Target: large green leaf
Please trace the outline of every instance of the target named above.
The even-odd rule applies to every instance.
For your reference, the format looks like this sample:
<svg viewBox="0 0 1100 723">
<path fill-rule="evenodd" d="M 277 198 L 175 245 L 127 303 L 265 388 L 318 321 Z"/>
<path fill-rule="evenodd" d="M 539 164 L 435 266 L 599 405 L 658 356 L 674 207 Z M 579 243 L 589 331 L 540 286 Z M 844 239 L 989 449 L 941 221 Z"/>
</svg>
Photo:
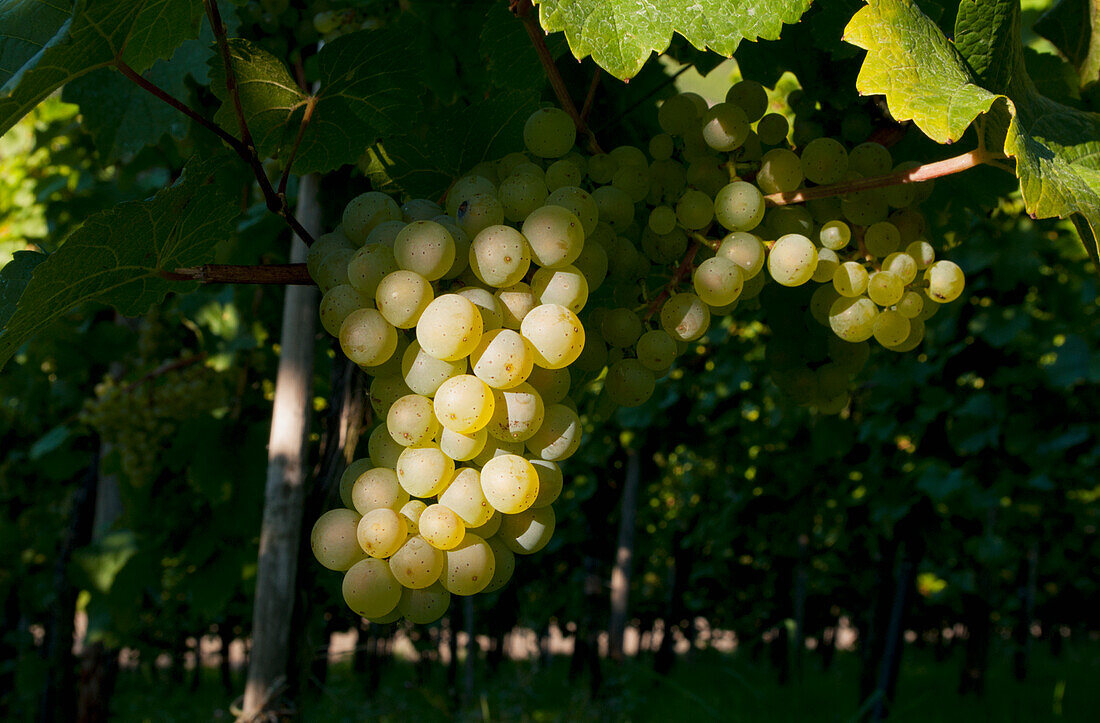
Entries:
<svg viewBox="0 0 1100 723">
<path fill-rule="evenodd" d="M 318 53 L 319 85 L 309 123 L 302 137 L 294 167 L 298 174 L 333 170 L 357 158 L 384 132 L 407 128 L 415 116 L 416 99 L 414 78 L 405 61 L 405 40 L 397 34 L 383 30 L 354 32 L 330 42 Z M 261 157 L 285 157 L 296 138 L 310 97 L 298 86 L 281 60 L 243 39 L 231 39 L 230 51 L 245 120 Z M 228 100 L 223 67 L 219 57 L 211 61 L 211 88 L 223 102 L 214 119 L 236 135 L 238 128 L 235 110 Z"/>
<path fill-rule="evenodd" d="M 5 325 L 15 312 L 18 302 L 30 280 L 35 268 L 47 258 L 43 253 L 31 251 L 16 251 L 11 261 L 0 270 L 0 326 Z"/>
<path fill-rule="evenodd" d="M 505 3 L 499 2 L 493 4 L 487 12 L 480 36 L 480 54 L 485 58 L 490 80 L 494 86 L 519 90 L 529 89 L 545 77 L 538 55 L 523 26 L 509 10 Z M 556 34 L 548 37 L 547 42 L 551 55 L 555 59 L 568 50 L 563 35 Z"/>
<path fill-rule="evenodd" d="M 233 158 L 223 154 L 189 162 L 177 183 L 148 200 L 125 203 L 90 216 L 55 253 L 38 263 L 18 302 L 17 307 L 0 332 L 0 368 L 26 340 L 75 307 L 90 300 L 112 305 L 124 315 L 135 315 L 160 302 L 169 291 L 180 286 L 161 277 L 160 271 L 201 264 L 211 259 L 216 243 L 230 235 L 239 209 L 240 166 Z M 17 279 L 25 273 L 25 267 L 12 276 Z"/>
<path fill-rule="evenodd" d="M 1028 213 L 1037 218 L 1079 216 L 1078 227 L 1083 223 L 1091 232 L 1081 236 L 1091 256 L 1097 258 L 1096 236 L 1100 225 L 1100 115 L 1084 112 L 1043 97 L 1026 73 L 1020 36 L 1020 9 L 1017 0 L 965 0 L 960 6 L 955 25 L 956 46 L 911 0 L 873 0 L 854 17 L 846 31 L 846 38 L 868 51 L 857 85 L 862 94 L 884 93 L 892 114 L 899 119 L 911 119 L 928 136 L 941 143 L 957 139 L 978 116 L 989 111 L 990 129 L 983 133 L 987 143 L 1001 143 L 1005 154 L 1016 159 L 1016 172 Z"/>
<path fill-rule="evenodd" d="M 368 171 L 376 185 L 384 187 L 391 182 L 413 196 L 438 198 L 459 175 L 483 160 L 494 160 L 522 146 L 522 130 L 527 117 L 539 107 L 537 92 L 501 91 L 484 100 L 469 106 L 448 108 L 428 114 L 413 132 L 387 138 L 383 150 L 374 153 L 371 166 Z"/>
<path fill-rule="evenodd" d="M 697 0 L 688 7 L 679 0 L 537 0 L 541 25 L 547 32 L 564 31 L 572 53 L 579 59 L 591 55 L 594 61 L 614 76 L 624 80 L 635 76 L 653 52 L 661 53 L 668 47 L 673 33 L 678 32 L 699 49 L 707 48 L 726 56 L 732 56 L 741 40 L 774 39 L 778 37 L 783 24 L 796 22 L 811 5 L 811 0 L 771 0 L 767 3 L 756 0 Z"/>
<path fill-rule="evenodd" d="M 6 5 L 0 13 L 3 30 L 0 42 L 0 133 L 6 132 L 18 119 L 60 86 L 84 74 L 105 66 L 120 58 L 139 72 L 144 72 L 158 59 L 169 57 L 184 40 L 197 36 L 202 12 L 201 0 L 77 0 L 67 19 L 61 22 L 57 7 L 42 0 L 36 2 L 24 1 Z"/>
</svg>

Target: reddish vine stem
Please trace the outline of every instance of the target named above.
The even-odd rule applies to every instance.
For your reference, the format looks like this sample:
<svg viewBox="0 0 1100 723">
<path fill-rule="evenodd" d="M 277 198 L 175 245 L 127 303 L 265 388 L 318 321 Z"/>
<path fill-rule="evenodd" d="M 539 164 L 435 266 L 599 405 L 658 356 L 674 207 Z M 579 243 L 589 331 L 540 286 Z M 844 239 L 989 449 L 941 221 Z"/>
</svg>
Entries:
<svg viewBox="0 0 1100 723">
<path fill-rule="evenodd" d="M 546 42 L 545 36 L 534 15 L 531 0 L 511 0 L 510 10 L 521 20 L 530 38 L 554 92 L 562 108 L 573 120 L 579 132 L 587 136 L 590 154 L 598 154 L 602 152 L 595 135 L 574 103 L 563 79 L 554 62 Z"/>
<path fill-rule="evenodd" d="M 679 265 L 661 291 L 650 303 L 643 318 L 643 323 L 648 322 L 659 309 L 662 303 L 671 296 L 672 292 L 687 275 L 692 271 L 694 259 L 702 244 L 696 240 L 685 253 Z"/>
<path fill-rule="evenodd" d="M 209 264 L 197 267 L 178 268 L 173 271 L 161 271 L 161 277 L 173 281 L 196 281 L 204 284 L 219 283 L 296 285 L 309 285 L 314 283 L 309 275 L 305 264 L 236 265 L 216 264 Z"/>
<path fill-rule="evenodd" d="M 287 158 L 284 170 L 280 178 L 276 194 L 285 199 L 285 193 L 292 167 L 304 135 L 306 129 L 311 119 L 316 103 L 316 96 L 310 95 L 306 103 L 302 120 L 299 127 L 294 143 Z"/>
<path fill-rule="evenodd" d="M 587 95 L 580 112 L 580 117 L 582 121 L 586 123 L 592 109 L 601 78 L 602 70 L 598 65 L 594 71 Z"/>
<path fill-rule="evenodd" d="M 915 168 L 883 175 L 796 191 L 769 194 L 764 196 L 765 203 L 769 206 L 786 205 L 876 188 L 911 183 L 917 183 L 961 172 L 996 159 L 1000 156 L 980 148 L 979 149 L 940 161 L 921 165 Z"/>
</svg>

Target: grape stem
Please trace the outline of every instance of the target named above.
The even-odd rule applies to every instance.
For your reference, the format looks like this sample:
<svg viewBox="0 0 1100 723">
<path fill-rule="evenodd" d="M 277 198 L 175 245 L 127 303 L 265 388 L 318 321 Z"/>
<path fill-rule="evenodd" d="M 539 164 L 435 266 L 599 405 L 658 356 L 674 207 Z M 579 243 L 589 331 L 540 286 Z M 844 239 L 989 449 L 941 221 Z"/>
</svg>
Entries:
<svg viewBox="0 0 1100 723">
<path fill-rule="evenodd" d="M 586 123 L 592 109 L 601 78 L 602 69 L 597 66 L 593 74 L 589 89 L 580 113 L 580 118 Z"/>
<path fill-rule="evenodd" d="M 686 233 L 692 238 L 699 243 L 707 246 L 713 250 L 717 251 L 721 244 L 721 242 L 710 238 L 699 232 L 690 230 Z"/>
<path fill-rule="evenodd" d="M 310 95 L 306 102 L 302 119 L 293 145 L 287 157 L 285 167 L 279 181 L 277 192 L 278 196 L 285 201 L 285 193 L 291 170 L 306 129 L 310 121 L 315 108 L 317 99 L 315 95 Z"/>
<path fill-rule="evenodd" d="M 672 292 L 687 275 L 692 271 L 694 258 L 701 247 L 701 242 L 697 240 L 689 246 L 689 247 L 668 282 L 661 291 L 650 303 L 643 318 L 643 323 L 648 322 L 660 308 L 663 302 L 670 297 Z M 706 238 L 702 236 L 702 243 L 710 243 Z M 693 238 L 702 234 L 692 233 Z"/>
<path fill-rule="evenodd" d="M 957 173 L 1004 158 L 1001 154 L 980 148 L 951 158 L 921 165 L 911 169 L 888 174 L 790 192 L 782 192 L 764 195 L 765 204 L 769 206 L 779 206 L 793 204 L 866 190 L 910 183 L 917 183 Z"/>
<path fill-rule="evenodd" d="M 160 277 L 173 281 L 196 281 L 203 284 L 220 283 L 293 285 L 309 285 L 314 283 L 308 273 L 306 264 L 231 265 L 223 264 L 208 264 L 203 266 L 178 268 L 173 271 L 160 271 Z"/>
<path fill-rule="evenodd" d="M 598 144 L 595 134 L 587 124 L 585 117 L 579 112 L 570 95 L 567 87 L 555 64 L 546 42 L 544 33 L 538 23 L 531 0 L 511 0 L 510 9 L 522 23 L 531 40 L 553 90 L 562 108 L 572 119 L 578 131 L 587 137 L 589 152 L 595 155 L 603 152 Z M 594 93 L 596 83 L 594 79 L 590 94 Z M 598 72 L 595 78 L 599 77 Z"/>
</svg>

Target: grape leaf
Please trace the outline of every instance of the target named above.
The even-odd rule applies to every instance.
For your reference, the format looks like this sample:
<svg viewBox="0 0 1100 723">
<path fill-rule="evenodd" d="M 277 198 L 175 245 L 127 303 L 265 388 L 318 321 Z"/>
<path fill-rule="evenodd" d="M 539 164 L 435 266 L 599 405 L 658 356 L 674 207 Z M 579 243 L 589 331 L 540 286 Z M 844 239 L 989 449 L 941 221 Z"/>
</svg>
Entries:
<svg viewBox="0 0 1100 723">
<path fill-rule="evenodd" d="M 133 316 L 160 302 L 171 289 L 180 286 L 161 277 L 159 271 L 201 264 L 211 258 L 216 243 L 232 234 L 238 210 L 239 167 L 232 156 L 222 154 L 189 162 L 177 183 L 145 201 L 128 202 L 92 215 L 66 239 L 60 249 L 36 265 L 14 311 L 0 332 L 0 369 L 24 341 L 82 302 L 96 301 L 112 305 L 123 315 Z M 16 279 L 26 275 L 28 261 L 16 260 L 20 264 L 10 276 Z M 2 310 L 7 308 L 9 285 L 5 283 Z M 6 266 L 2 276 L 9 278 Z"/>
<path fill-rule="evenodd" d="M 16 251 L 11 261 L 0 270 L 0 326 L 4 326 L 15 312 L 18 301 L 30 280 L 34 269 L 48 257 L 43 253 L 31 251 Z"/>
<path fill-rule="evenodd" d="M 59 24 L 57 8 L 42 0 L 25 0 L 0 10 L 4 30 L 0 39 L 0 134 L 4 133 L 20 118 L 57 88 L 79 76 L 110 64 L 118 57 L 139 72 L 145 72 L 156 60 L 168 57 L 184 40 L 197 36 L 203 5 L 195 0 L 77 0 L 68 18 Z"/>
<path fill-rule="evenodd" d="M 709 49 L 727 57 L 732 56 L 741 40 L 774 39 L 778 37 L 783 24 L 796 22 L 811 5 L 811 0 L 774 0 L 765 4 L 754 0 L 698 0 L 689 8 L 678 0 L 537 0 L 540 24 L 548 32 L 563 31 L 574 56 L 580 59 L 591 55 L 595 62 L 616 77 L 625 80 L 635 76 L 653 52 L 661 53 L 668 48 L 673 32 L 678 32 L 699 49 Z"/>
<path fill-rule="evenodd" d="M 955 46 L 911 0 L 873 0 L 853 17 L 845 37 L 868 51 L 856 85 L 862 94 L 884 93 L 892 114 L 899 119 L 910 119 L 932 139 L 942 143 L 956 140 L 979 115 L 988 112 L 989 128 L 983 134 L 987 143 L 1003 141 L 1003 152 L 1016 160 L 1016 171 L 1027 211 L 1036 218 L 1079 216 L 1090 232 L 1081 236 L 1090 255 L 1097 259 L 1096 231 L 1100 228 L 1100 115 L 1084 112 L 1042 96 L 1026 72 L 1020 35 L 1020 8 L 1016 0 L 997 0 L 985 3 L 963 2 L 957 17 L 955 34 L 961 45 Z"/>
<path fill-rule="evenodd" d="M 318 56 L 319 88 L 313 100 L 310 120 L 304 131 L 293 167 L 298 174 L 329 171 L 361 156 L 363 149 L 384 132 L 405 128 L 415 118 L 412 74 L 404 60 L 404 40 L 398 34 L 383 30 L 350 33 L 324 45 Z M 293 144 L 310 101 L 278 58 L 245 40 L 230 39 L 230 53 L 245 119 L 261 157 L 284 157 Z M 222 103 L 214 118 L 221 126 L 236 132 L 239 125 L 225 85 L 224 69 L 219 58 L 211 61 L 211 87 Z"/>
<path fill-rule="evenodd" d="M 412 132 L 387 138 L 381 151 L 375 152 L 370 170 L 373 181 L 379 186 L 394 184 L 412 195 L 430 198 L 438 198 L 459 175 L 483 160 L 493 160 L 523 146 L 522 133 L 524 124 L 531 113 L 538 108 L 538 93 L 533 91 L 502 91 L 470 106 L 452 107 L 426 114 L 416 129 Z"/>
<path fill-rule="evenodd" d="M 1081 87 L 1096 81 L 1100 72 L 1100 14 L 1094 9 L 1096 5 L 1088 0 L 1061 0 L 1044 14 L 1034 23 L 1034 31 L 1052 42 L 1063 55 L 1077 68 Z"/>
<path fill-rule="evenodd" d="M 480 37 L 480 54 L 485 58 L 490 81 L 498 87 L 522 90 L 532 87 L 533 82 L 537 84 L 545 75 L 537 53 L 524 27 L 509 10 L 504 2 L 493 3 L 487 13 Z M 548 49 L 555 60 L 568 49 L 563 37 L 559 35 L 552 35 L 547 38 Z"/>
</svg>

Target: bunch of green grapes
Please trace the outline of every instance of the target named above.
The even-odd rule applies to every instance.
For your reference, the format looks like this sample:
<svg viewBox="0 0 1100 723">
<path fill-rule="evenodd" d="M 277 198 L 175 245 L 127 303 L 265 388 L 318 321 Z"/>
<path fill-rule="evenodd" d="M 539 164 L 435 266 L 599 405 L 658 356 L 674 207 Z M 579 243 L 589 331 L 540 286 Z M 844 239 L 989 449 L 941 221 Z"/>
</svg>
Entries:
<svg viewBox="0 0 1100 723">
<path fill-rule="evenodd" d="M 740 82 L 713 108 L 693 93 L 672 97 L 659 108 L 660 133 L 643 149 L 625 145 L 592 157 L 576 151 L 576 128 L 567 113 L 541 108 L 525 122 L 525 150 L 479 164 L 454 182 L 441 205 L 425 198 L 397 202 L 385 193 L 367 192 L 348 203 L 338 228 L 320 238 L 308 251 L 307 269 L 323 292 L 319 317 L 347 356 L 372 376 L 369 399 L 381 422 L 369 435 L 369 457 L 352 463 L 341 483 L 344 508 L 323 514 L 312 531 L 313 552 L 322 565 L 345 573 L 343 591 L 350 609 L 373 621 L 431 622 L 444 614 L 452 596 L 494 591 L 507 584 L 518 556 L 544 549 L 556 526 L 553 505 L 564 485 L 561 464 L 579 448 L 583 423 L 575 400 L 586 390 L 598 388 L 603 409 L 644 404 L 680 354 L 707 332 L 713 316 L 732 313 L 740 301 L 758 296 L 769 278 L 783 287 L 830 281 L 809 303 L 812 314 L 837 334 L 825 357 L 795 358 L 776 369 L 806 367 L 814 378 L 811 391 L 793 396 L 836 413 L 846 404 L 849 378 L 861 368 L 871 336 L 891 349 L 913 348 L 921 339 L 920 318 L 962 291 L 953 263 L 934 261 L 918 215 L 910 207 L 925 191 L 874 191 L 802 207 L 769 205 L 764 195 L 890 171 L 886 149 L 867 143 L 848 153 L 839 142 L 809 144 L 800 156 L 786 147 L 787 120 L 767 113 L 767 92 L 758 83 Z M 835 280 L 849 264 L 872 268 L 867 286 L 845 296 Z M 801 391 L 802 381 L 780 386 Z"/>
<path fill-rule="evenodd" d="M 108 376 L 95 387 L 95 397 L 86 401 L 79 415 L 80 421 L 95 430 L 103 441 L 117 451 L 123 473 L 134 486 L 144 486 L 154 479 L 158 471 L 157 463 L 181 420 L 188 419 L 224 406 L 227 398 L 225 385 L 215 371 L 201 364 L 193 364 L 129 384 Z"/>
</svg>

